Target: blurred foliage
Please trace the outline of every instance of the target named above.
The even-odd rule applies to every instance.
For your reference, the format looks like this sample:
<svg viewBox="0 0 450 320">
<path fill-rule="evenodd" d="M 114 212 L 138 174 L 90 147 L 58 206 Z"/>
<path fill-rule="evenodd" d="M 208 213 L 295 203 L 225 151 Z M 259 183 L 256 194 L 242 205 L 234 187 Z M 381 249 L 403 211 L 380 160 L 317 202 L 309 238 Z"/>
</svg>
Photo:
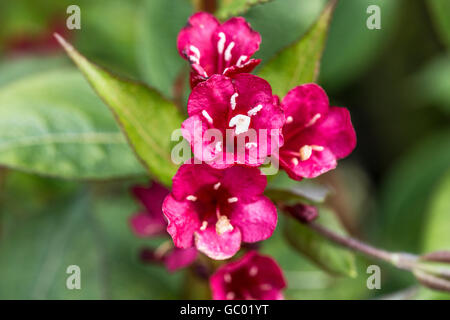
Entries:
<svg viewBox="0 0 450 320">
<path fill-rule="evenodd" d="M 0 164 L 26 171 L 69 178 L 92 178 L 123 177 L 119 182 L 72 182 L 39 177 L 0 167 L 0 298 L 123 298 L 152 299 L 189 297 L 194 284 L 206 292 L 207 288 L 192 280 L 192 274 L 185 280 L 183 271 L 172 276 L 159 266 L 143 265 L 137 261 L 137 252 L 141 245 L 158 244 L 160 240 L 142 240 L 132 236 L 127 220 L 136 207 L 127 190 L 136 180 L 126 176 L 143 174 L 143 169 L 124 139 L 107 108 L 74 70 L 52 37 L 52 32 L 59 31 L 91 61 L 98 62 L 117 73 L 145 82 L 167 98 L 183 101 L 189 92 L 187 63 L 176 52 L 176 35 L 194 9 L 189 0 L 78 0 L 82 13 L 82 30 L 63 30 L 69 0 L 0 1 Z M 368 0 L 340 0 L 334 13 L 322 61 L 319 81 L 329 93 L 332 104 L 349 107 L 358 137 L 358 147 L 348 160 L 341 161 L 338 169 L 314 181 L 288 184 L 281 174 L 270 182 L 270 188 L 288 192 L 289 199 L 316 201 L 321 190 L 332 190 L 326 202 L 338 216 L 347 232 L 387 249 L 420 253 L 450 246 L 446 231 L 450 222 L 448 174 L 450 169 L 449 96 L 449 52 L 450 18 L 447 0 L 378 0 L 376 4 L 381 7 L 381 30 L 367 30 L 366 25 Z M 366 288 L 367 266 L 376 262 L 356 256 L 354 268 L 357 278 L 331 277 L 285 243 L 283 230 L 289 222 L 282 215 L 273 237 L 262 244 L 262 251 L 275 257 L 285 271 L 289 286 L 285 297 L 296 299 L 337 299 L 381 297 L 416 284 L 413 276 L 382 264 L 382 289 L 371 291 Z M 235 12 L 241 13 L 262 36 L 261 48 L 254 56 L 263 60 L 257 74 L 279 52 L 301 38 L 319 16 L 327 1 L 323 0 L 221 0 L 219 4 L 219 17 L 224 18 Z M 115 146 L 80 141 L 71 145 L 46 144 L 42 136 L 57 133 L 97 134 L 106 130 L 120 136 Z M 146 115 L 138 119 L 140 131 L 155 131 L 154 124 L 141 124 L 147 117 L 166 117 L 175 122 L 182 118 L 153 114 L 140 88 L 139 93 L 125 99 Z M 82 272 L 82 291 L 65 290 L 66 268 L 72 264 L 80 265 Z M 2 149 L 23 137 L 23 132 L 42 146 L 38 148 L 15 145 L 15 149 Z M 420 288 L 415 298 L 430 299 L 449 299 L 448 295 Z M 154 109 L 172 105 L 152 90 L 150 95 L 158 101 Z M 327 185 L 318 191 L 317 181 Z M 122 83 L 105 77 L 120 87 Z M 137 125 L 129 122 L 128 131 Z"/>
<path fill-rule="evenodd" d="M 72 68 L 61 68 L 46 72 L 40 72 L 9 83 L 0 87 L 0 164 L 12 168 L 46 175 L 77 179 L 103 179 L 143 174 L 144 170 L 134 155 L 113 117 L 88 85 L 79 72 Z"/>
<path fill-rule="evenodd" d="M 334 11 L 335 3 L 334 0 L 326 7 L 317 20 L 308 31 L 308 32 L 297 41 L 288 47 L 279 52 L 276 57 L 272 59 L 263 66 L 258 75 L 266 80 L 271 84 L 273 92 L 281 97 L 285 96 L 289 90 L 298 85 L 306 83 L 315 82 L 319 73 L 320 63 L 328 32 L 328 28 Z"/>
</svg>

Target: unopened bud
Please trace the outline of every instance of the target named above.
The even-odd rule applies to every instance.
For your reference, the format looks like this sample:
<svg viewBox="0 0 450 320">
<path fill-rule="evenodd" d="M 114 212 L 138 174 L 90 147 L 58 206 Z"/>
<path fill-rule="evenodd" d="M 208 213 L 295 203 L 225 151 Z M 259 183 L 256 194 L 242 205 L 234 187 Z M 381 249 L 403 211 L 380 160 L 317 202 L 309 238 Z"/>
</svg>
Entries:
<svg viewBox="0 0 450 320">
<path fill-rule="evenodd" d="M 293 206 L 287 206 L 285 209 L 289 214 L 298 220 L 303 223 L 308 223 L 314 220 L 318 217 L 318 210 L 315 206 L 302 204 L 301 205 L 300 203 Z"/>
</svg>

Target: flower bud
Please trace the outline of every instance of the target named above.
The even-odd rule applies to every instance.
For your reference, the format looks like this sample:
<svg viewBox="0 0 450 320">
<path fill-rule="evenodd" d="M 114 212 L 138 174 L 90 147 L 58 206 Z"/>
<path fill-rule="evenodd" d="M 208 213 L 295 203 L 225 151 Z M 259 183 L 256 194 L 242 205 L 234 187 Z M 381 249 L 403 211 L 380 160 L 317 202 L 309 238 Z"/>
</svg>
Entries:
<svg viewBox="0 0 450 320">
<path fill-rule="evenodd" d="M 299 203 L 293 206 L 287 206 L 285 210 L 292 216 L 298 220 L 303 223 L 308 223 L 314 220 L 318 217 L 318 211 L 316 207 L 315 206 L 307 205 Z"/>
</svg>

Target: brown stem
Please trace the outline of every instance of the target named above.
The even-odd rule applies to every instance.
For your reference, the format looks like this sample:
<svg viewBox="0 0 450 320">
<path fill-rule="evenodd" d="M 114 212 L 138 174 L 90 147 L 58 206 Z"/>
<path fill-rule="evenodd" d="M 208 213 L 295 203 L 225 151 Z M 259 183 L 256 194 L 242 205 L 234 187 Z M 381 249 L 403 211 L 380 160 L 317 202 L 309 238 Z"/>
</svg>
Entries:
<svg viewBox="0 0 450 320">
<path fill-rule="evenodd" d="M 385 261 L 392 264 L 400 269 L 411 270 L 413 266 L 417 259 L 417 256 L 411 254 L 405 253 L 394 253 L 383 250 L 372 246 L 362 242 L 354 238 L 348 237 L 343 236 L 338 234 L 333 231 L 328 229 L 321 225 L 314 222 L 311 222 L 306 225 L 329 240 L 346 248 L 354 250 L 363 254 L 367 256 Z"/>
</svg>

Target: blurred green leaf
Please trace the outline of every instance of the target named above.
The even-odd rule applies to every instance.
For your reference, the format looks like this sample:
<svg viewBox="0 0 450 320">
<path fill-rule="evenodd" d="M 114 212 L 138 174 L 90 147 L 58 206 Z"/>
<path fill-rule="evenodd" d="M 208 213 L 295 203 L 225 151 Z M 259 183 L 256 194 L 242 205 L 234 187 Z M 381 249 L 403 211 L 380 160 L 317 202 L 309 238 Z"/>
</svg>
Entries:
<svg viewBox="0 0 450 320">
<path fill-rule="evenodd" d="M 289 217 L 284 229 L 285 235 L 289 243 L 298 251 L 310 259 L 318 266 L 330 274 L 338 276 L 342 276 L 357 277 L 355 262 L 355 258 L 353 253 L 335 245 L 305 225 Z M 345 234 L 339 222 L 332 211 L 328 209 L 320 208 L 319 215 L 315 222 L 343 235 Z"/>
<path fill-rule="evenodd" d="M 395 25 L 398 20 L 398 14 L 401 1 L 383 0 L 378 0 L 375 2 L 372 0 L 345 0 L 338 2 L 331 24 L 326 48 L 323 55 L 319 83 L 324 83 L 325 87 L 338 89 L 343 87 L 347 83 L 355 79 L 361 74 L 365 72 L 370 64 L 382 50 L 384 45 L 394 33 L 394 29 Z M 366 25 L 366 20 L 370 15 L 365 12 L 370 5 L 376 5 L 380 7 L 381 13 L 381 30 L 369 30 Z"/>
<path fill-rule="evenodd" d="M 64 57 L 60 56 L 54 57 L 37 57 L 31 56 L 29 57 L 25 57 L 11 61 L 4 62 L 0 64 L 0 88 L 6 84 L 15 80 L 17 80 L 25 76 L 45 71 L 51 70 L 62 67 L 67 65 L 68 60 Z"/>
<path fill-rule="evenodd" d="M 140 13 L 138 22 L 137 47 L 137 55 L 139 66 L 144 79 L 147 83 L 161 92 L 167 97 L 173 97 L 173 85 L 183 66 L 188 66 L 187 62 L 179 56 L 176 45 L 177 36 L 180 30 L 186 23 L 193 10 L 188 0 L 145 0 Z"/>
<path fill-rule="evenodd" d="M 129 228 L 127 220 L 135 205 L 124 190 L 118 194 L 106 193 L 94 201 L 88 191 L 80 190 L 70 197 L 61 198 L 51 204 L 41 208 L 35 214 L 17 215 L 2 210 L 1 220 L 0 257 L 0 281 L 2 285 L 0 292 L 0 299 L 175 299 L 180 288 L 180 274 L 170 275 L 162 267 L 143 265 L 137 259 L 138 249 L 144 242 L 134 236 Z M 68 290 L 65 282 L 69 276 L 66 272 L 69 265 L 78 265 L 81 270 L 81 290 Z"/>
<path fill-rule="evenodd" d="M 244 14 L 250 8 L 255 5 L 265 3 L 274 0 L 219 0 L 218 8 L 215 14 L 220 20 L 225 20 L 233 16 L 238 16 Z"/>
<path fill-rule="evenodd" d="M 183 118 L 174 104 L 166 100 L 155 90 L 138 83 L 122 79 L 109 73 L 90 62 L 74 49 L 70 44 L 59 38 L 66 51 L 80 69 L 99 95 L 112 110 L 134 149 L 150 171 L 155 177 L 166 185 L 170 185 L 172 178 L 178 167 L 171 161 L 171 135 L 173 131 L 180 128 Z"/>
<path fill-rule="evenodd" d="M 441 109 L 445 112 L 450 113 L 450 54 L 444 55 L 436 58 L 426 65 L 414 78 L 413 89 L 414 95 L 418 101 L 423 103 L 428 106 L 430 102 Z"/>
<path fill-rule="evenodd" d="M 277 53 L 290 44 L 298 40 L 314 22 L 318 17 L 327 0 L 317 0 L 313 1 L 307 0 L 278 0 L 251 7 L 244 15 L 246 19 L 251 25 L 252 28 L 260 33 L 262 38 L 260 49 L 253 57 L 262 59 L 262 65 L 270 60 Z"/>
<path fill-rule="evenodd" d="M 0 165 L 35 173 L 73 179 L 102 179 L 143 174 L 145 172 L 133 153 L 108 110 L 77 71 L 69 68 L 34 74 L 12 82 L 0 88 Z"/>
<path fill-rule="evenodd" d="M 426 207 L 436 183 L 450 167 L 450 132 L 446 131 L 432 135 L 421 142 L 392 167 L 381 188 L 382 192 L 379 211 L 385 219 L 382 237 L 384 244 L 388 249 L 414 252 L 418 252 L 423 239 L 419 236 L 423 234 L 424 223 L 426 219 Z"/>
<path fill-rule="evenodd" d="M 320 61 L 324 48 L 329 25 L 336 2 L 332 0 L 326 7 L 319 18 L 305 35 L 294 44 L 286 48 L 266 64 L 260 70 L 259 75 L 267 80 L 271 85 L 274 93 L 283 97 L 289 90 L 298 85 L 315 81 L 319 73 Z"/>
<path fill-rule="evenodd" d="M 330 191 L 327 187 L 307 179 L 300 181 L 296 181 L 289 178 L 285 171 L 281 171 L 274 179 L 269 182 L 264 194 L 275 201 L 292 202 L 308 202 L 319 203 L 324 202 Z"/>
<path fill-rule="evenodd" d="M 447 0 L 428 0 L 427 2 L 432 15 L 432 19 L 437 29 L 437 30 L 441 37 L 443 42 L 448 46 L 450 45 L 450 2 Z"/>
<path fill-rule="evenodd" d="M 424 232 L 425 238 L 424 236 L 423 252 L 426 253 L 433 251 L 444 250 L 449 250 L 450 246 L 450 171 L 449 169 L 442 179 L 441 183 L 439 183 L 431 199 L 430 204 L 431 204 L 426 217 L 426 224 Z"/>
</svg>

